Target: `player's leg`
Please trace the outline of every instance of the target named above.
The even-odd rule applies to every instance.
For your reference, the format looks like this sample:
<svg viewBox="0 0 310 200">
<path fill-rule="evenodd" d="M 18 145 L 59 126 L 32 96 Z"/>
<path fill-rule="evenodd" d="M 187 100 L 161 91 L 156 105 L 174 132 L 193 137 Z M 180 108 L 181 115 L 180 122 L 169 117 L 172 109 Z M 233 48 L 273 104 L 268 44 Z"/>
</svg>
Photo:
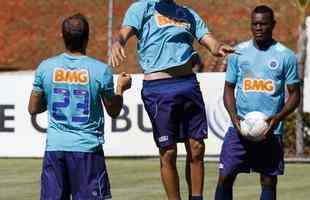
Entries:
<svg viewBox="0 0 310 200">
<path fill-rule="evenodd" d="M 180 200 L 179 182 L 179 178 L 177 170 L 176 162 L 177 154 L 177 149 L 176 145 L 174 145 L 167 148 L 160 149 L 160 167 L 161 177 L 167 196 L 169 200 Z"/>
<path fill-rule="evenodd" d="M 67 169 L 65 164 L 64 153 L 65 152 L 47 151 L 46 150 L 43 160 L 42 172 L 41 177 L 41 190 L 40 199 L 43 200 L 70 200 L 70 196 L 69 181 Z"/>
<path fill-rule="evenodd" d="M 250 164 L 248 158 L 248 151 L 249 143 L 237 132 L 235 128 L 230 127 L 225 135 L 220 156 L 219 171 L 219 176 L 215 196 L 215 200 L 233 200 L 233 185 L 238 173 L 243 172 L 250 172 Z"/>
<path fill-rule="evenodd" d="M 204 161 L 205 145 L 203 141 L 204 140 L 200 140 L 188 139 L 185 142 L 187 152 L 186 163 L 186 178 L 188 186 L 189 194 L 189 200 L 202 200 L 203 193 L 204 177 Z"/>
<path fill-rule="evenodd" d="M 177 97 L 182 89 L 179 85 L 179 83 L 184 81 L 176 78 L 169 79 L 146 81 L 143 82 L 142 98 L 144 103 L 145 108 L 152 124 L 154 141 L 159 149 L 160 155 L 160 168 L 162 180 L 165 189 L 169 200 L 180 200 L 179 179 L 176 166 L 177 148 L 176 144 L 178 136 L 180 124 L 179 104 Z"/>
<path fill-rule="evenodd" d="M 72 194 L 72 200 L 88 199 L 97 200 L 106 200 L 111 199 L 110 185 L 109 181 L 108 174 L 106 167 L 104 154 L 101 145 L 96 152 L 66 152 L 66 160 L 68 167 L 69 171 L 70 183 Z"/>
<path fill-rule="evenodd" d="M 205 106 L 200 89 L 199 84 L 195 76 L 189 76 L 187 81 L 184 82 L 182 94 L 178 99 L 182 104 L 182 106 L 180 116 L 182 116 L 181 123 L 181 132 L 180 136 L 184 138 L 187 154 L 186 165 L 186 178 L 188 186 L 189 196 L 189 200 L 203 200 L 204 170 L 204 161 L 205 145 L 203 140 L 207 137 L 207 120 L 205 110 Z"/>
<path fill-rule="evenodd" d="M 191 174 L 190 167 L 189 154 L 187 154 L 186 157 L 186 162 L 185 175 L 188 188 L 189 200 L 190 198 L 190 197 L 192 193 L 191 188 L 192 188 L 191 183 Z"/>
<path fill-rule="evenodd" d="M 233 185 L 235 180 L 237 176 L 237 174 L 224 175 L 220 173 L 218 179 L 215 196 L 215 200 L 232 200 L 233 198 Z"/>
<path fill-rule="evenodd" d="M 260 200 L 276 200 L 276 196 L 277 180 L 277 176 L 270 176 L 261 174 L 260 176 L 261 188 L 262 189 L 261 194 Z"/>
<path fill-rule="evenodd" d="M 284 154 L 283 149 L 282 136 L 276 135 L 272 135 L 264 141 L 257 143 L 253 143 L 253 157 L 256 157 L 252 160 L 253 166 L 253 170 L 260 173 L 260 179 L 262 191 L 261 192 L 261 200 L 276 200 L 276 196 L 277 178 L 278 175 L 283 175 L 284 171 Z"/>
</svg>

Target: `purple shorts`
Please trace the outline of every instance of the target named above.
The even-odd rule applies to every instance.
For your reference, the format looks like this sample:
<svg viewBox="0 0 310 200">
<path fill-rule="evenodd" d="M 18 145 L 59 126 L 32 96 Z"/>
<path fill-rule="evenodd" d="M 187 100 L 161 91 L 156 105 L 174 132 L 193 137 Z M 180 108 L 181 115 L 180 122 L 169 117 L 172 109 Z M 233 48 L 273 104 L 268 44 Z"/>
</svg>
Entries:
<svg viewBox="0 0 310 200">
<path fill-rule="evenodd" d="M 282 135 L 273 135 L 267 139 L 260 142 L 253 142 L 248 140 L 244 138 L 239 134 L 237 132 L 235 128 L 230 127 L 227 132 L 225 136 L 220 157 L 220 162 L 219 166 L 220 174 L 224 176 L 230 175 L 234 175 L 242 172 L 247 173 L 251 171 L 257 172 L 265 175 L 274 176 L 279 175 L 283 175 L 284 171 L 284 156 L 282 139 Z"/>
<path fill-rule="evenodd" d="M 142 98 L 146 110 L 152 124 L 154 138 L 156 145 L 160 148 L 168 147 L 179 142 L 183 142 L 185 139 L 190 138 L 198 140 L 201 140 L 207 137 L 207 121 L 204 102 L 201 94 L 200 87 L 195 75 L 190 75 L 182 77 L 165 79 L 147 81 L 143 81 Z"/>
<path fill-rule="evenodd" d="M 97 152 L 90 153 L 78 152 L 50 151 L 46 151 L 44 157 L 41 178 L 41 200 L 70 200 L 72 196 L 72 200 L 102 200 L 111 199 L 110 185 L 106 168 L 104 155 L 102 149 Z"/>
</svg>

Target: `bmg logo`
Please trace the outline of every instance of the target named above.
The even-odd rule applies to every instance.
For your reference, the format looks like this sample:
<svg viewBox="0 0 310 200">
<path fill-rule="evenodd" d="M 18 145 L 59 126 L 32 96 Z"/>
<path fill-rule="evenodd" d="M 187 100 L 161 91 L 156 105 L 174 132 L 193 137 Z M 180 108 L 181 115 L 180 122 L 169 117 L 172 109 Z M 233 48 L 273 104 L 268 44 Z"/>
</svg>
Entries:
<svg viewBox="0 0 310 200">
<path fill-rule="evenodd" d="M 275 90 L 275 85 L 273 80 L 267 79 L 251 79 L 247 78 L 243 80 L 243 92 L 261 92 L 266 93 L 273 94 Z"/>
<path fill-rule="evenodd" d="M 57 68 L 54 70 L 53 77 L 53 81 L 54 83 L 58 83 L 77 84 L 82 84 L 84 85 L 89 83 L 89 78 L 88 71 L 86 70 L 66 70 L 62 68 Z"/>
</svg>

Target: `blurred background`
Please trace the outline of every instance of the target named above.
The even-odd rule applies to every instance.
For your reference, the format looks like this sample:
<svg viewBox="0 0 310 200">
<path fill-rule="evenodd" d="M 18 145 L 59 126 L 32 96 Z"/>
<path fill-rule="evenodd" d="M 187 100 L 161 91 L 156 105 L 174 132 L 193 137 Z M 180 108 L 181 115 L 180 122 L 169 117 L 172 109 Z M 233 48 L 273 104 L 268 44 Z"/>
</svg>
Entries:
<svg viewBox="0 0 310 200">
<path fill-rule="evenodd" d="M 51 56 L 63 50 L 63 42 L 60 34 L 61 28 L 61 23 L 64 18 L 78 12 L 85 14 L 89 19 L 91 30 L 89 49 L 88 53 L 104 61 L 107 60 L 108 45 L 109 17 L 109 12 L 112 12 L 112 31 L 115 32 L 120 26 L 126 10 L 133 0 L 94 0 L 90 1 L 84 0 L 14 0 L 8 1 L 0 0 L 0 70 L 26 70 L 35 69 L 41 60 Z M 251 38 L 249 29 L 250 25 L 249 16 L 252 9 L 259 4 L 268 4 L 274 9 L 277 22 L 275 33 L 275 38 L 282 42 L 292 49 L 297 50 L 297 41 L 299 34 L 298 26 L 302 23 L 300 18 L 301 12 L 296 4 L 296 0 L 185 0 L 176 0 L 181 4 L 191 7 L 197 11 L 202 18 L 206 20 L 209 27 L 213 33 L 219 40 L 232 44 Z M 223 71 L 226 69 L 219 62 L 211 57 L 207 51 L 198 47 L 203 62 L 205 66 L 204 71 L 213 72 Z M 130 51 L 128 61 L 126 64 L 126 70 L 132 73 L 140 73 L 134 51 Z M 128 46 L 128 49 L 134 49 L 135 43 L 133 39 Z M 112 10 L 109 11 L 109 2 L 113 2 Z"/>
</svg>

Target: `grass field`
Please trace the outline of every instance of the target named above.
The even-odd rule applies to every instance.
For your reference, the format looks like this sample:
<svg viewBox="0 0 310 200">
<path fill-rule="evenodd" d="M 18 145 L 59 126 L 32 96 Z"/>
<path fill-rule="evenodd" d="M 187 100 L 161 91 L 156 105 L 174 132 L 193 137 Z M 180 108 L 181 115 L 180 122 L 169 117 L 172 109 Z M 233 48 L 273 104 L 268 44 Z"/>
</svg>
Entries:
<svg viewBox="0 0 310 200">
<path fill-rule="evenodd" d="M 160 181 L 159 170 L 159 163 L 157 159 L 118 159 L 115 158 L 107 160 L 109 171 L 112 190 L 113 200 L 164 200 L 165 196 L 163 188 Z M 0 159 L 0 200 L 35 200 L 39 199 L 39 186 L 41 163 L 41 159 Z M 310 196 L 310 165 L 304 164 L 286 164 L 286 176 L 280 176 L 278 190 L 278 200 L 309 200 Z M 248 175 L 242 173 L 237 180 L 234 191 L 234 199 L 239 200 L 252 200 L 259 199 L 259 191 L 258 176 L 255 174 Z M 216 163 L 206 163 L 205 190 L 205 197 L 209 200 L 213 199 L 217 176 L 217 167 Z M 182 199 L 187 200 L 187 192 L 184 174 L 184 161 L 178 161 L 179 170 L 181 181 Z"/>
</svg>

